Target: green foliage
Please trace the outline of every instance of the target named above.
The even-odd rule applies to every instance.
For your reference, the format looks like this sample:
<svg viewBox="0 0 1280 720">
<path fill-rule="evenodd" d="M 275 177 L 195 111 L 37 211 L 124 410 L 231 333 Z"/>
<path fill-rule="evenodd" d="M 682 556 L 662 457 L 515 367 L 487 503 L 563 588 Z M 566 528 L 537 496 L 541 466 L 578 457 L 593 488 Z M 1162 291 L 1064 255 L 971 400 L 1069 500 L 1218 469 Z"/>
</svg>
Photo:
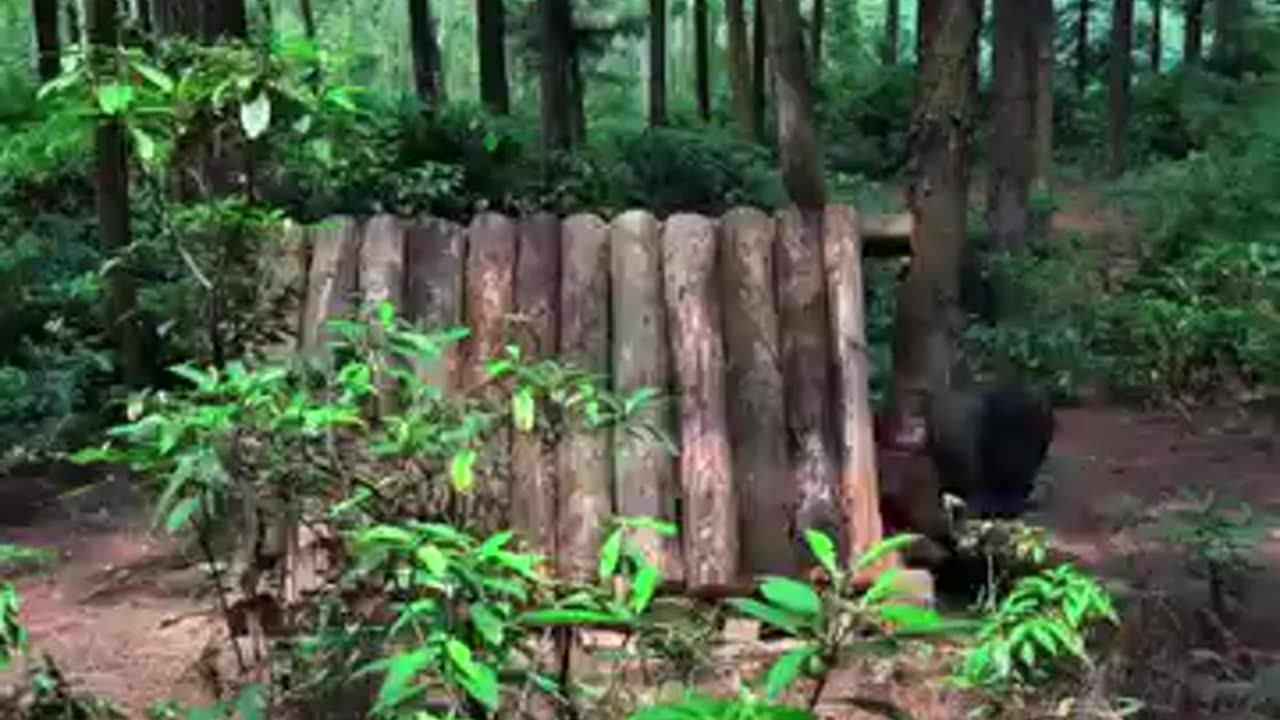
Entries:
<svg viewBox="0 0 1280 720">
<path fill-rule="evenodd" d="M 64 675 L 53 659 L 46 654 L 30 672 L 22 696 L 16 699 L 13 716 L 26 720 L 125 720 L 127 715 L 108 701 L 77 689 Z"/>
<path fill-rule="evenodd" d="M 806 537 L 810 550 L 831 579 L 830 585 L 821 590 L 808 583 L 784 577 L 764 578 L 759 587 L 760 599 L 733 599 L 728 602 L 735 610 L 797 639 L 802 643 L 780 657 L 766 674 L 762 695 L 772 701 L 802 678 L 817 678 L 817 689 L 809 701 L 809 711 L 813 710 L 828 673 L 838 665 L 846 652 L 869 649 L 878 640 L 892 644 L 901 638 L 941 634 L 958 628 L 945 623 L 934 611 L 915 605 L 903 598 L 900 586 L 901 570 L 893 567 L 881 573 L 864 593 L 856 594 L 852 578 L 917 540 L 914 535 L 901 535 L 884 540 L 853 561 L 847 569 L 839 566 L 833 541 L 821 533 L 808 530 Z"/>
<path fill-rule="evenodd" d="M 1072 665 L 1091 663 L 1086 650 L 1087 635 L 1092 627 L 1103 621 L 1119 623 L 1110 596 L 1098 582 L 1069 565 L 1062 565 L 1039 574 L 1020 579 L 994 609 L 982 619 L 975 645 L 965 654 L 956 679 L 961 686 L 980 689 L 991 698 L 1010 699 L 1031 686 L 1045 682 Z"/>
</svg>

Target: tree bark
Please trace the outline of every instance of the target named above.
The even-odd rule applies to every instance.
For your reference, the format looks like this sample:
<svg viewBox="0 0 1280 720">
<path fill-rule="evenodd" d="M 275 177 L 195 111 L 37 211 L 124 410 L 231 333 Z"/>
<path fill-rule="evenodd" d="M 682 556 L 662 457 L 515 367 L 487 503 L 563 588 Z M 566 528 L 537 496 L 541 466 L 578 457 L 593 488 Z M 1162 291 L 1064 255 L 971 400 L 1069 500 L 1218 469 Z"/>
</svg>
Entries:
<svg viewBox="0 0 1280 720">
<path fill-rule="evenodd" d="M 32 0 L 32 13 L 37 53 L 36 60 L 37 75 L 42 83 L 46 83 L 56 78 L 60 73 L 60 56 L 61 52 L 59 32 L 58 0 Z"/>
<path fill-rule="evenodd" d="M 751 388 L 750 392 L 729 392 L 726 399 L 735 478 L 739 490 L 740 526 L 749 529 L 741 534 L 741 560 L 744 573 L 792 575 L 801 568 L 803 555 L 799 554 L 785 523 L 758 523 L 758 518 L 786 517 L 792 506 L 789 479 L 785 394 L 780 359 L 780 327 L 775 287 L 774 254 L 777 229 L 773 219 L 756 209 L 736 209 L 725 215 L 721 270 L 727 364 L 726 379 L 729 388 Z"/>
<path fill-rule="evenodd" d="M 798 0 L 772 0 L 766 3 L 770 53 L 776 85 L 778 130 L 778 143 L 781 156 L 783 183 L 792 202 L 805 210 L 821 210 L 825 204 L 826 192 L 817 129 L 814 117 L 812 84 L 801 23 Z"/>
<path fill-rule="evenodd" d="M 558 566 L 564 578 L 581 581 L 595 578 L 602 540 L 612 514 L 611 491 L 611 466 L 608 434 L 576 425 L 566 429 L 558 450 L 558 463 L 557 550 Z M 609 265 L 608 226 L 595 215 L 575 215 L 562 223 L 562 258 L 560 355 L 563 360 L 591 373 L 607 374 L 609 370 Z"/>
<path fill-rule="evenodd" d="M 847 551 L 836 472 L 836 437 L 833 418 L 828 305 L 822 253 L 822 208 L 798 210 L 794 208 L 781 212 L 778 222 L 779 236 L 775 252 L 782 363 L 786 403 L 788 448 L 790 464 L 793 542 L 804 548 L 803 531 L 811 529 L 826 532 Z"/>
<path fill-rule="evenodd" d="M 649 33 L 649 124 L 654 127 L 665 126 L 668 122 L 667 94 L 667 0 L 650 0 Z"/>
<path fill-rule="evenodd" d="M 299 11 L 302 19 L 305 35 L 308 40 L 315 41 L 317 34 L 317 28 L 313 4 L 313 0 L 299 0 Z"/>
<path fill-rule="evenodd" d="M 1130 106 L 1132 31 L 1134 0 L 1113 0 L 1113 12 L 1111 54 L 1109 69 L 1108 96 L 1108 172 L 1113 178 L 1124 173 L 1127 162 L 1127 134 Z"/>
<path fill-rule="evenodd" d="M 901 13 L 900 0 L 887 0 L 885 7 L 884 35 L 881 55 L 883 64 L 887 66 L 897 66 L 899 58 L 899 51 L 901 20 Z"/>
<path fill-rule="evenodd" d="M 828 207 L 824 224 L 823 259 L 828 297 L 834 368 L 833 391 L 839 452 L 840 493 L 846 525 L 846 541 L 850 558 L 858 558 L 883 539 L 883 522 L 881 516 L 869 385 L 870 363 L 866 333 L 865 288 L 862 272 L 862 244 L 858 232 L 858 221 L 852 207 Z M 868 568 L 874 576 L 897 559 L 889 558 L 878 567 Z"/>
<path fill-rule="evenodd" d="M 826 5 L 825 0 L 813 0 L 812 13 L 810 28 L 811 32 L 811 64 L 813 71 L 813 75 L 815 79 L 820 76 L 823 59 L 823 50 L 826 20 Z"/>
<path fill-rule="evenodd" d="M 910 269 L 899 290 L 894 346 L 894 394 L 887 446 L 922 449 L 924 411 L 930 396 L 949 385 L 953 341 L 962 324 L 958 307 L 959 269 L 966 236 L 972 127 L 976 103 L 978 36 L 982 14 L 982 0 L 923 0 L 920 5 L 920 37 L 927 40 L 922 48 L 915 112 L 912 123 L 912 180 L 907 197 L 914 220 Z"/>
<path fill-rule="evenodd" d="M 1159 74 L 1162 66 L 1163 46 L 1163 0 L 1151 0 L 1152 20 L 1149 53 L 1149 67 L 1152 73 Z"/>
<path fill-rule="evenodd" d="M 1244 20 L 1246 9 L 1246 0 L 1216 0 L 1215 13 L 1215 41 L 1213 47 L 1213 62 L 1219 71 L 1230 77 L 1239 77 L 1243 71 L 1242 62 L 1244 55 Z"/>
<path fill-rule="evenodd" d="M 571 0 L 538 0 L 541 31 L 541 110 L 544 147 L 549 153 L 570 150 L 574 143 L 574 118 L 571 105 L 575 100 L 573 90 L 574 38 Z"/>
<path fill-rule="evenodd" d="M 332 338 L 326 326 L 329 321 L 343 317 L 350 311 L 351 298 L 357 289 L 360 248 L 360 236 L 355 221 L 349 217 L 330 218 L 324 225 L 311 230 L 312 249 L 307 282 L 307 293 L 302 315 L 300 345 L 305 353 L 320 357 L 327 357 L 326 343 Z"/>
<path fill-rule="evenodd" d="M 624 396 L 644 387 L 666 393 L 671 385 L 671 358 L 663 283 L 661 238 L 657 219 L 646 211 L 630 211 L 615 219 L 610 230 L 612 337 L 612 372 L 615 391 Z M 677 509 L 680 493 L 674 458 L 662 444 L 643 434 L 618 429 L 614 433 L 614 495 L 619 515 L 627 517 L 648 517 L 678 523 Z M 652 563 L 663 571 L 664 580 L 681 581 L 684 571 L 678 540 L 670 541 L 647 529 L 637 529 L 635 540 Z M 636 420 L 674 439 L 673 415 L 665 404 L 655 404 L 641 410 Z"/>
<path fill-rule="evenodd" d="M 429 108 L 437 108 L 442 98 L 440 53 L 436 37 L 435 21 L 429 0 L 407 0 L 409 17 L 411 50 L 413 59 L 415 90 L 420 101 Z"/>
<path fill-rule="evenodd" d="M 481 99 L 486 108 L 495 115 L 507 115 L 510 110 L 510 94 L 507 70 L 506 47 L 506 21 L 503 0 L 476 0 L 477 36 Z"/>
<path fill-rule="evenodd" d="M 220 38 L 243 39 L 247 36 L 248 24 L 244 0 L 153 0 L 154 19 L 156 28 L 162 35 L 212 43 Z"/>
<path fill-rule="evenodd" d="M 1091 0 L 1078 0 L 1078 19 L 1076 29 L 1076 49 L 1075 78 L 1078 91 L 1082 96 L 1087 87 L 1089 67 L 1090 14 L 1092 10 Z"/>
<path fill-rule="evenodd" d="M 728 42 L 728 70 L 736 123 L 743 138 L 753 142 L 758 136 L 753 108 L 752 93 L 752 79 L 747 25 L 744 0 L 726 0 L 725 7 Z"/>
<path fill-rule="evenodd" d="M 463 324 L 464 269 L 467 239 L 465 229 L 452 222 L 431 218 L 410 223 L 407 230 L 405 259 L 406 277 L 404 296 L 405 316 L 427 332 L 436 333 L 447 331 Z M 444 348 L 440 357 L 433 361 L 426 359 L 418 371 L 423 380 L 448 394 L 456 388 L 460 363 L 458 346 L 450 345 Z"/>
<path fill-rule="evenodd" d="M 1053 171 L 1054 132 L 1055 66 L 1056 58 L 1055 43 L 1056 17 L 1053 0 L 1035 0 L 1034 37 L 1036 64 L 1034 107 L 1034 160 L 1032 178 L 1036 186 L 1046 186 L 1051 182 Z"/>
<path fill-rule="evenodd" d="M 118 117 L 100 117 L 94 134 L 96 189 L 95 204 L 101 253 L 104 257 L 115 261 L 103 278 L 107 327 L 116 344 L 117 361 L 122 379 L 128 385 L 136 387 L 145 381 L 143 331 L 136 287 L 131 275 L 129 258 L 119 255 L 130 245 L 129 184 L 129 167 L 125 126 Z M 119 7 L 116 0 L 90 0 L 86 7 L 88 34 L 94 64 L 107 73 L 112 72 L 119 35 Z"/>
<path fill-rule="evenodd" d="M 1034 0 L 996 0 L 994 11 L 995 34 L 993 50 L 991 169 L 987 211 L 990 236 L 995 248 L 1016 249 L 1026 245 L 1029 227 L 1029 193 L 1034 161 L 1034 80 L 1037 73 Z"/>
<path fill-rule="evenodd" d="M 516 272 L 516 310 L 520 321 L 516 328 L 516 338 L 526 358 L 537 360 L 553 358 L 558 349 L 561 260 L 561 226 L 557 217 L 546 212 L 521 219 Z M 512 441 L 512 527 L 549 558 L 555 558 L 556 498 L 556 467 L 554 431 L 540 423 L 530 432 L 517 432 Z"/>
<path fill-rule="evenodd" d="M 715 261 L 718 254 L 716 226 L 704 217 L 678 214 L 667 221 L 662 238 L 665 301 L 680 415 L 680 479 L 683 490 L 683 536 L 686 587 L 691 589 L 736 582 L 739 571 L 739 544 L 738 512 L 725 407 L 725 364 L 720 300 Z"/>
<path fill-rule="evenodd" d="M 753 81 L 752 92 L 752 126 L 756 142 L 760 143 L 764 142 L 766 100 L 768 76 L 768 39 L 768 24 L 764 6 L 769 0 L 754 0 L 752 76 Z"/>
<path fill-rule="evenodd" d="M 84 28 L 82 24 L 79 6 L 78 2 L 74 0 L 63 4 L 66 25 L 68 32 L 67 45 L 71 46 L 79 44 L 83 41 L 85 34 Z"/>
<path fill-rule="evenodd" d="M 693 0 L 694 40 L 696 95 L 697 105 L 700 119 L 704 122 L 709 122 L 711 115 L 710 65 L 710 45 L 707 0 Z"/>
<path fill-rule="evenodd" d="M 1184 18 L 1183 59 L 1184 65 L 1190 66 L 1199 64 L 1202 60 L 1203 52 L 1203 28 L 1205 4 L 1205 0 L 1185 0 Z"/>
</svg>

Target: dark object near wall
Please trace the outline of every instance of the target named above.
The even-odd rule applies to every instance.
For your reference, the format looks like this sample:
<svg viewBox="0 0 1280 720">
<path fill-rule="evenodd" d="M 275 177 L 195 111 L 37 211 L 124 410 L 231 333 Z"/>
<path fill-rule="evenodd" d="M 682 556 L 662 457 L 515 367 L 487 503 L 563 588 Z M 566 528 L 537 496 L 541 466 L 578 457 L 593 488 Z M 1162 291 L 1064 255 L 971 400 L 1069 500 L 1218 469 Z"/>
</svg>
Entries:
<svg viewBox="0 0 1280 720">
<path fill-rule="evenodd" d="M 963 498 L 972 515 L 1005 518 L 1017 517 L 1026 512 L 1037 475 L 1047 455 L 1055 429 L 1053 410 L 1048 397 L 1021 383 L 1005 381 L 962 390 L 952 390 L 934 399 L 929 406 L 927 448 L 938 474 L 941 491 Z"/>
</svg>

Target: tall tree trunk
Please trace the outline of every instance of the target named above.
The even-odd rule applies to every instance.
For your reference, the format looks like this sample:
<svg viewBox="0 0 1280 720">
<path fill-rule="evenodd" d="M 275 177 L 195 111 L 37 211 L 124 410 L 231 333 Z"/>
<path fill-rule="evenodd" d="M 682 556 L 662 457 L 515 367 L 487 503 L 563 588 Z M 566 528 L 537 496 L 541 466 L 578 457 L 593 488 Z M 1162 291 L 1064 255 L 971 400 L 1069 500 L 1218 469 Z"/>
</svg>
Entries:
<svg viewBox="0 0 1280 720">
<path fill-rule="evenodd" d="M 178 37 L 210 43 L 222 38 L 245 39 L 248 30 L 247 13 L 244 0 L 153 0 L 153 18 L 158 32 L 168 37 Z"/>
<path fill-rule="evenodd" d="M 1215 27 L 1215 41 L 1213 47 L 1213 63 L 1220 71 L 1229 76 L 1238 77 L 1242 71 L 1242 62 L 1244 55 L 1244 19 L 1246 8 L 1246 0 L 1216 0 Z"/>
<path fill-rule="evenodd" d="M 1092 10 L 1091 0 L 1078 0 L 1075 57 L 1076 55 L 1075 72 L 1077 90 L 1082 96 L 1087 87 L 1089 68 L 1090 14 Z"/>
<path fill-rule="evenodd" d="M 434 108 L 439 105 L 441 98 L 441 78 L 440 53 L 435 34 L 435 25 L 430 0 L 407 0 L 410 29 L 411 50 L 413 59 L 415 90 L 420 101 L 428 107 Z"/>
<path fill-rule="evenodd" d="M 1035 10 L 1029 0 L 996 0 L 994 7 L 995 32 L 993 50 L 992 90 L 991 169 L 987 213 L 990 236 L 995 247 L 1006 249 L 1022 248 L 1026 243 L 1029 226 L 1029 193 L 1034 161 L 1034 80 L 1036 73 Z"/>
<path fill-rule="evenodd" d="M 1113 0 L 1113 12 L 1111 54 L 1109 70 L 1108 95 L 1108 173 L 1114 177 L 1124 173 L 1126 166 L 1126 138 L 1130 107 L 1132 32 L 1134 0 Z"/>
<path fill-rule="evenodd" d="M 1050 184 L 1053 167 L 1054 136 L 1053 131 L 1054 107 L 1054 73 L 1056 57 L 1055 46 L 1056 17 L 1053 0 L 1035 0 L 1034 32 L 1037 69 L 1035 80 L 1034 113 L 1035 119 L 1035 151 L 1032 177 L 1035 184 L 1043 186 Z"/>
<path fill-rule="evenodd" d="M 317 34 L 317 29 L 314 9 L 313 0 L 299 0 L 299 9 L 304 29 L 304 33 L 308 40 L 315 41 Z"/>
<path fill-rule="evenodd" d="M 96 198 L 95 202 L 100 248 L 104 257 L 115 259 L 130 243 L 128 155 L 124 125 L 118 117 L 100 117 L 94 133 Z M 104 286 L 106 322 L 116 346 L 118 364 L 124 381 L 133 387 L 144 381 L 143 345 L 137 293 L 126 261 L 113 263 L 104 278 Z M 119 6 L 117 0 L 91 0 L 87 5 L 88 34 L 94 64 L 105 69 L 114 67 L 114 54 L 119 38 Z"/>
<path fill-rule="evenodd" d="M 772 0 L 766 3 L 769 45 L 777 96 L 778 143 L 781 156 L 783 181 L 791 201 L 805 210 L 821 210 L 827 201 L 816 124 L 814 119 L 812 86 L 798 0 Z"/>
<path fill-rule="evenodd" d="M 56 78 L 60 73 L 60 56 L 61 52 L 59 30 L 58 0 L 32 0 L 32 13 L 36 44 L 36 68 L 39 79 L 43 82 L 48 82 Z"/>
<path fill-rule="evenodd" d="M 575 145 L 580 145 L 585 141 L 587 129 L 587 123 L 585 111 L 585 80 L 581 62 L 581 56 L 576 52 L 577 44 L 577 35 L 575 30 L 572 36 L 574 40 L 571 46 L 572 52 L 569 65 L 570 73 L 570 107 L 571 129 L 573 133 L 573 141 Z"/>
<path fill-rule="evenodd" d="M 510 95 L 507 71 L 505 10 L 503 0 L 476 0 L 477 36 L 482 102 L 491 113 L 505 116 L 510 110 Z"/>
<path fill-rule="evenodd" d="M 649 35 L 649 122 L 651 126 L 663 126 L 668 123 L 667 88 L 667 0 L 650 0 Z"/>
<path fill-rule="evenodd" d="M 728 69 L 736 121 L 739 131 L 745 140 L 754 141 L 759 136 L 755 126 L 752 99 L 752 79 L 745 5 L 744 0 L 726 0 L 725 7 L 728 42 Z"/>
<path fill-rule="evenodd" d="M 752 76 L 753 80 L 752 94 L 753 116 L 752 126 L 758 142 L 764 142 L 765 117 L 768 77 L 768 53 L 767 48 L 768 22 L 764 4 L 770 0 L 754 0 Z"/>
<path fill-rule="evenodd" d="M 1183 62 L 1187 66 L 1199 64 L 1203 56 L 1203 28 L 1205 4 L 1205 0 L 1185 0 L 1184 15 Z"/>
<path fill-rule="evenodd" d="M 887 0 L 885 7 L 884 36 L 881 55 L 883 64 L 889 66 L 898 65 L 899 53 L 901 18 L 901 11 L 900 0 Z"/>
<path fill-rule="evenodd" d="M 693 9 L 696 88 L 696 97 L 699 116 L 704 122 L 709 121 L 711 116 L 710 73 L 710 53 L 709 24 L 707 0 L 694 0 Z"/>
<path fill-rule="evenodd" d="M 824 38 L 826 21 L 826 5 L 825 0 L 813 0 L 811 22 L 810 26 L 811 32 L 811 63 L 812 73 L 815 80 L 819 76 L 822 67 Z"/>
<path fill-rule="evenodd" d="M 953 340 L 962 327 L 958 303 L 959 270 L 965 243 L 972 130 L 977 86 L 978 35 L 982 16 L 982 0 L 921 0 L 918 19 L 922 44 L 916 106 L 912 123 L 912 183 L 907 197 L 915 222 L 910 269 L 899 290 L 894 353 L 894 397 L 890 444 L 918 448 L 923 444 L 923 414 L 930 396 L 949 385 Z"/>
<path fill-rule="evenodd" d="M 1151 9 L 1152 15 L 1149 54 L 1149 67 L 1152 73 L 1160 73 L 1162 64 L 1163 48 L 1163 0 L 1151 0 Z"/>
<path fill-rule="evenodd" d="M 541 109 L 544 147 L 549 152 L 570 150 L 574 141 L 574 116 L 570 106 L 574 99 L 572 87 L 574 38 L 571 0 L 539 0 L 541 51 Z"/>
<path fill-rule="evenodd" d="M 84 40 L 84 34 L 79 7 L 77 0 L 69 0 L 63 5 L 67 32 L 67 45 L 69 46 L 81 44 Z"/>
<path fill-rule="evenodd" d="M 150 36 L 153 31 L 153 15 L 151 7 L 151 0 L 137 0 L 135 8 L 138 26 L 144 35 Z"/>
</svg>

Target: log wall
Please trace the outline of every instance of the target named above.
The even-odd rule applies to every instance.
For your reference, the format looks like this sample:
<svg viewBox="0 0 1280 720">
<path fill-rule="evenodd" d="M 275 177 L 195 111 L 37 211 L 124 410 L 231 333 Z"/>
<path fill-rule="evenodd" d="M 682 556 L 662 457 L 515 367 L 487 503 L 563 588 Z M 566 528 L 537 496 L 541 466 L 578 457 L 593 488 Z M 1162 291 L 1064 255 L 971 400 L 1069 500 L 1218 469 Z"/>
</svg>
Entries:
<svg viewBox="0 0 1280 720">
<path fill-rule="evenodd" d="M 466 325 L 471 337 L 419 371 L 445 391 L 487 387 L 483 362 L 512 344 L 534 359 L 555 357 L 608 377 L 615 391 L 657 386 L 670 400 L 647 411 L 645 420 L 676 441 L 678 458 L 627 432 L 602 433 L 571 427 L 559 438 L 536 432 L 495 436 L 477 468 L 479 480 L 504 499 L 506 522 L 529 542 L 543 549 L 567 577 L 590 578 L 610 515 L 647 515 L 678 523 L 683 537 L 674 541 L 641 534 L 640 544 L 670 578 L 695 586 L 735 582 L 760 573 L 795 573 L 810 563 L 799 536 L 807 526 L 838 531 L 841 548 L 861 551 L 881 534 L 867 377 L 861 257 L 907 254 L 910 216 L 860 217 L 849 207 L 833 206 L 823 214 L 736 209 L 719 218 L 685 214 L 661 220 L 644 211 L 629 211 L 609 221 L 594 215 L 509 217 L 482 213 L 466 227 L 434 218 L 335 218 L 289 235 L 307 271 L 286 273 L 296 281 L 298 350 L 309 355 L 323 352 L 323 323 L 371 301 L 392 301 L 401 316 L 430 330 Z"/>
</svg>

